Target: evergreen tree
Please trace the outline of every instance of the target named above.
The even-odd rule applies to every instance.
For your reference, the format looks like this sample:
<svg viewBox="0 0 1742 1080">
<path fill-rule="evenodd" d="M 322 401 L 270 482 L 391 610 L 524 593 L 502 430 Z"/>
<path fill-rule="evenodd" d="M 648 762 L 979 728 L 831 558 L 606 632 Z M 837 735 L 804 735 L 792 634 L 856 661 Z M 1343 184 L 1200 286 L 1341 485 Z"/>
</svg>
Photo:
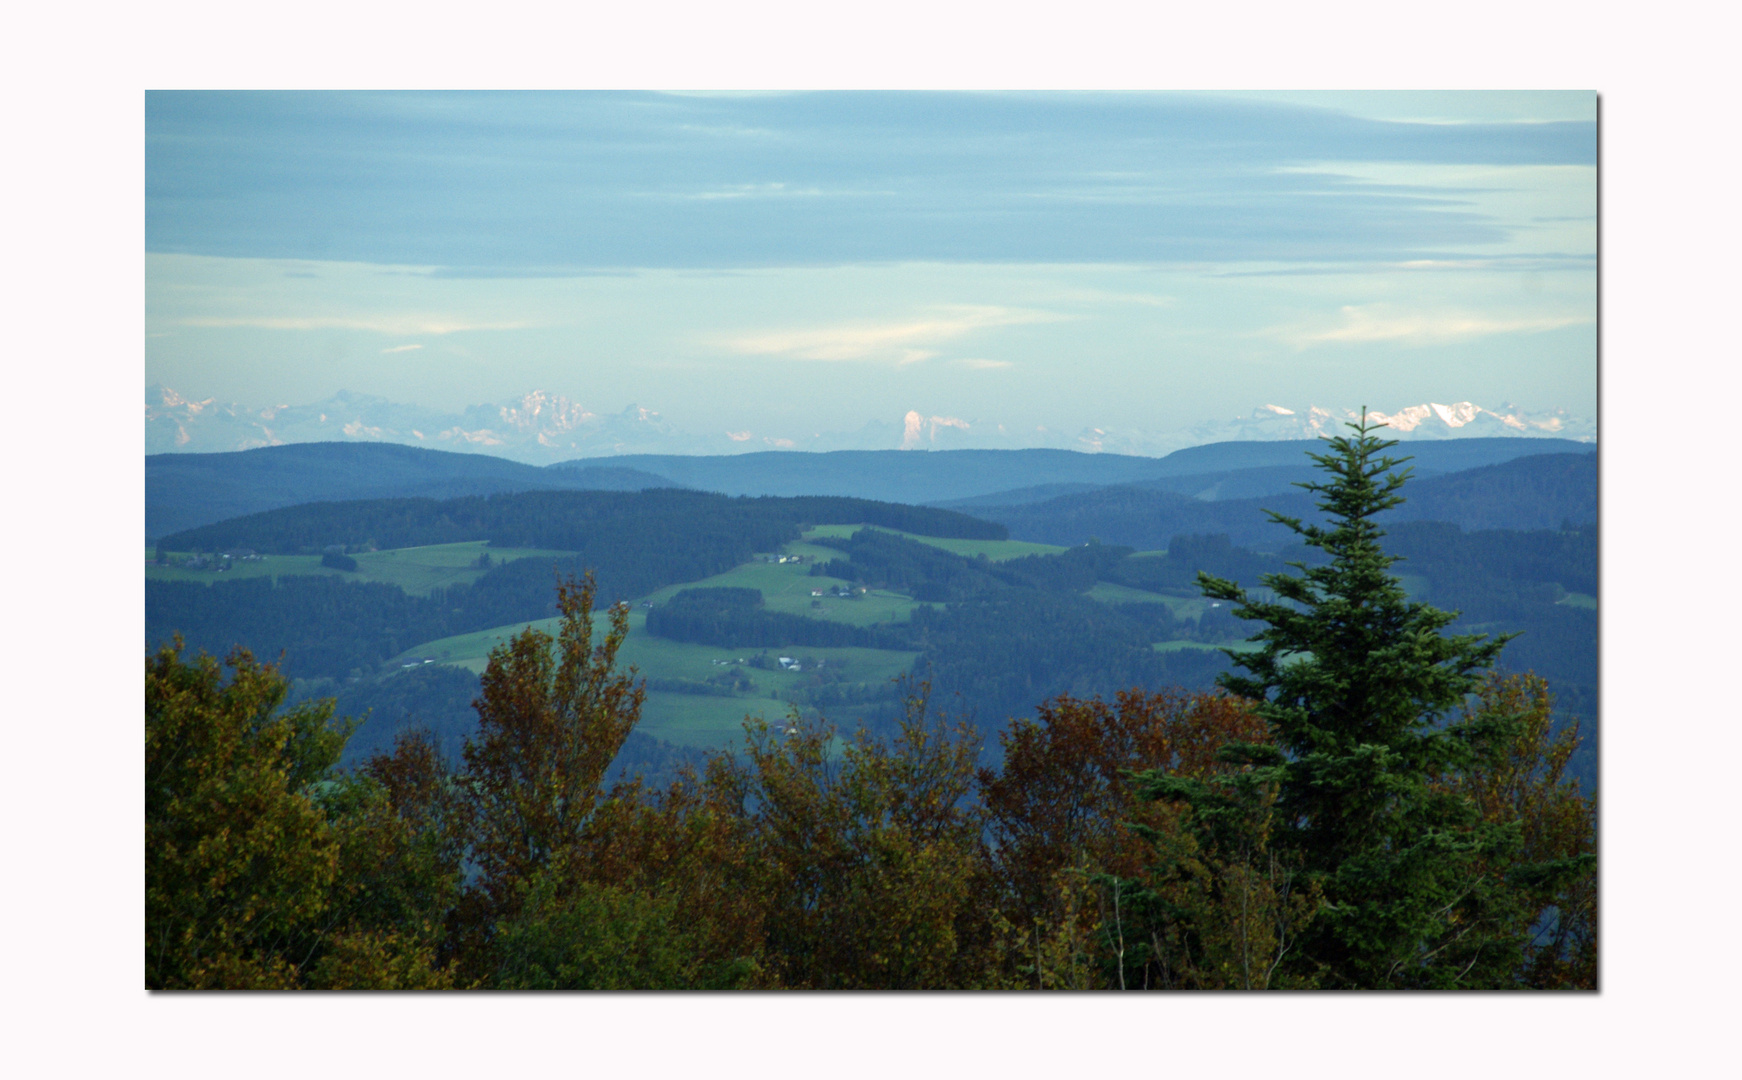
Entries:
<svg viewBox="0 0 1742 1080">
<path fill-rule="evenodd" d="M 1229 656 L 1249 674 L 1223 676 L 1222 686 L 1251 700 L 1269 727 L 1274 745 L 1233 744 L 1224 753 L 1253 766 L 1253 781 L 1276 784 L 1274 846 L 1292 854 L 1326 902 L 1309 929 L 1297 963 L 1318 972 L 1326 987 L 1367 988 L 1506 986 L 1522 962 L 1524 898 L 1505 881 L 1521 839 L 1517 822 L 1485 820 L 1469 797 L 1437 779 L 1463 772 L 1505 752 L 1517 722 L 1495 712 L 1467 714 L 1461 709 L 1508 639 L 1442 633 L 1457 615 L 1409 600 L 1389 568 L 1395 560 L 1381 549 L 1378 515 L 1404 501 L 1397 492 L 1409 475 L 1382 452 L 1396 443 L 1376 437 L 1364 414 L 1351 436 L 1331 439 L 1326 453 L 1310 455 L 1329 477 L 1306 485 L 1328 518 L 1323 527 L 1273 513 L 1271 517 L 1330 558 L 1324 566 L 1290 563 L 1300 575 L 1268 574 L 1262 580 L 1277 599 L 1256 599 L 1231 581 L 1199 574 L 1205 596 L 1237 603 L 1234 615 L 1266 624 L 1253 638 L 1260 650 Z"/>
</svg>

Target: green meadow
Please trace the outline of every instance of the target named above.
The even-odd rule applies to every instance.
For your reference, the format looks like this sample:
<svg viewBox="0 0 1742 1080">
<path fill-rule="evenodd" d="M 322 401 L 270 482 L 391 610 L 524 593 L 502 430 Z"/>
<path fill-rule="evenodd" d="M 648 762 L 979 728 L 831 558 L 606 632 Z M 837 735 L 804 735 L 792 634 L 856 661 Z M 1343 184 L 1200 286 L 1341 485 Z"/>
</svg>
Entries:
<svg viewBox="0 0 1742 1080">
<path fill-rule="evenodd" d="M 929 537 L 879 527 L 879 531 L 889 532 L 963 556 L 972 557 L 984 554 L 990 561 L 1002 561 L 1037 554 L 1059 554 L 1069 549 L 1059 546 L 1012 540 L 978 540 Z M 844 538 L 867 526 L 857 525 L 825 525 L 815 527 L 804 534 L 805 539 L 824 537 Z M 830 557 L 836 557 L 840 553 L 834 552 Z"/>
<path fill-rule="evenodd" d="M 799 542 L 787 545 L 777 556 L 802 557 L 804 562 L 773 563 L 756 560 L 703 580 L 667 586 L 648 595 L 645 600 L 656 604 L 665 602 L 681 590 L 691 588 L 735 587 L 757 589 L 762 595 L 767 610 L 859 626 L 906 621 L 918 604 L 905 594 L 877 589 L 851 599 L 812 595 L 816 592 L 827 593 L 836 586 L 850 584 L 842 579 L 811 575 L 811 567 L 842 554 L 834 549 Z"/>
<path fill-rule="evenodd" d="M 1236 652 L 1251 652 L 1259 649 L 1260 645 L 1247 641 L 1236 641 L 1214 644 L 1183 640 L 1171 640 L 1153 643 L 1153 649 L 1158 652 L 1172 652 L 1192 650 L 1203 651 L 1220 651 L 1224 649 L 1230 649 Z"/>
<path fill-rule="evenodd" d="M 838 550 L 806 541 L 849 536 L 863 525 L 818 526 L 782 549 L 706 579 L 668 586 L 637 599 L 630 616 L 630 632 L 618 660 L 647 679 L 705 682 L 728 671 L 754 688 L 718 695 L 649 690 L 640 730 L 678 745 L 721 748 L 739 739 L 747 715 L 775 721 L 787 715 L 791 698 L 819 681 L 819 671 L 832 681 L 880 688 L 910 670 L 918 653 L 864 648 L 798 648 L 766 650 L 770 657 L 790 656 L 800 660 L 800 672 L 751 668 L 747 662 L 760 650 L 732 650 L 655 638 L 645 631 L 646 603 L 662 604 L 682 589 L 700 587 L 754 588 L 762 595 L 767 610 L 860 626 L 906 621 L 919 604 L 902 593 L 878 589 L 848 600 L 825 594 L 846 581 L 811 574 L 812 567 L 841 556 Z M 320 556 L 269 556 L 257 561 L 237 561 L 225 572 L 159 566 L 147 560 L 148 578 L 193 581 L 317 574 L 395 585 L 416 596 L 456 584 L 473 582 L 485 572 L 476 562 L 486 552 L 494 564 L 529 557 L 558 557 L 568 553 L 538 549 L 500 549 L 475 541 L 355 554 L 359 570 L 350 573 L 320 566 Z M 387 662 L 387 669 L 442 662 L 482 673 L 492 649 L 529 625 L 554 634 L 559 620 L 499 627 L 424 643 Z M 1017 541 L 952 540 L 897 533 L 957 554 L 999 561 L 1067 550 L 1061 547 Z M 1104 603 L 1165 602 L 1177 618 L 1198 618 L 1210 605 L 1204 599 L 1167 596 L 1101 581 L 1086 595 Z M 1157 651 L 1219 648 L 1195 642 L 1157 642 Z M 830 718 L 850 727 L 853 707 L 843 706 Z M 606 615 L 594 615 L 598 634 L 605 633 Z"/>
<path fill-rule="evenodd" d="M 457 584 L 470 584 L 486 571 L 476 565 L 481 554 L 488 553 L 494 564 L 530 557 L 558 557 L 566 552 L 524 548 L 489 548 L 485 540 L 353 554 L 359 569 L 350 573 L 321 566 L 321 555 L 268 555 L 258 560 L 233 561 L 229 570 L 219 571 L 155 565 L 147 552 L 146 575 L 151 579 L 211 582 L 215 580 L 324 574 L 350 580 L 379 582 L 400 587 L 409 594 L 427 595 L 433 590 Z M 188 553 L 171 552 L 172 557 L 186 557 Z"/>
<path fill-rule="evenodd" d="M 640 731 L 680 745 L 718 748 L 739 737 L 745 715 L 761 715 L 771 720 L 787 715 L 787 701 L 821 675 L 839 676 L 845 683 L 881 687 L 909 670 L 918 653 L 859 648 L 730 649 L 665 640 L 645 633 L 645 611 L 637 607 L 631 613 L 629 634 L 618 656 L 619 666 L 634 666 L 639 676 L 655 680 L 687 680 L 701 683 L 737 667 L 735 674 L 754 683 L 754 689 L 725 696 L 690 694 L 655 689 L 647 694 Z M 409 666 L 427 661 L 454 664 L 482 674 L 491 649 L 529 626 L 554 634 L 560 621 L 554 618 L 431 641 L 409 650 L 384 666 Z M 770 657 L 789 656 L 801 661 L 802 672 L 750 668 L 747 661 L 764 650 Z M 594 615 L 595 633 L 602 637 L 608 626 L 606 613 Z M 838 720 L 851 722 L 851 706 L 845 706 Z"/>
</svg>

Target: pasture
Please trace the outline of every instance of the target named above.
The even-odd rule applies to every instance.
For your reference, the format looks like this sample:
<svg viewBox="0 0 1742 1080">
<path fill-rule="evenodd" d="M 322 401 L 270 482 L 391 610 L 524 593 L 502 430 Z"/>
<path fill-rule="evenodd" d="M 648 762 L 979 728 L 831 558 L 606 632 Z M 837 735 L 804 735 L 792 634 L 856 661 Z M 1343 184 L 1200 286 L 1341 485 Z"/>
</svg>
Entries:
<svg viewBox="0 0 1742 1080">
<path fill-rule="evenodd" d="M 730 649 L 665 640 L 645 633 L 645 612 L 637 607 L 630 616 L 630 632 L 617 658 L 621 667 L 633 666 L 642 678 L 703 682 L 727 672 L 751 681 L 753 689 L 726 696 L 681 693 L 663 690 L 649 691 L 639 730 L 681 746 L 722 747 L 739 737 L 745 715 L 761 715 L 773 721 L 785 715 L 792 695 L 823 677 L 839 677 L 844 683 L 881 687 L 910 669 L 917 653 L 858 648 Z M 528 626 L 555 634 L 560 620 L 553 618 L 532 623 L 492 629 L 424 643 L 387 662 L 386 667 L 415 665 L 427 661 L 454 664 L 482 674 L 491 649 Z M 754 669 L 747 662 L 759 652 L 799 659 L 804 671 Z M 595 634 L 602 636 L 607 628 L 606 615 L 601 611 L 594 616 Z M 851 706 L 840 708 L 842 721 L 850 721 Z"/>
<path fill-rule="evenodd" d="M 487 571 L 476 564 L 482 554 L 488 553 L 494 565 L 529 557 L 559 557 L 568 553 L 541 549 L 488 547 L 486 541 L 466 542 L 359 553 L 352 556 L 358 563 L 358 571 L 352 572 L 323 567 L 319 555 L 267 555 L 257 560 L 236 560 L 224 571 L 158 565 L 148 559 L 145 573 L 150 579 L 209 582 L 228 579 L 309 575 L 331 575 L 347 580 L 379 582 L 400 587 L 408 594 L 426 596 L 437 588 L 471 583 Z M 191 553 L 171 552 L 172 557 L 185 558 Z"/>
<path fill-rule="evenodd" d="M 1013 540 L 978 540 L 929 537 L 877 527 L 879 531 L 888 532 L 969 558 L 983 555 L 995 562 L 1039 554 L 1059 554 L 1069 549 L 1060 546 Z M 804 534 L 805 540 L 820 537 L 846 538 L 862 528 L 872 527 L 860 525 L 825 525 L 815 527 Z"/>
<path fill-rule="evenodd" d="M 770 563 L 758 559 L 701 581 L 669 585 L 642 599 L 659 605 L 684 589 L 726 587 L 751 588 L 761 592 L 766 610 L 860 626 L 906 621 L 918 604 L 905 594 L 877 589 L 852 599 L 812 595 L 814 589 L 827 593 L 836 586 L 849 584 L 841 579 L 810 575 L 811 566 L 842 554 L 834 549 L 794 542 L 777 554 L 805 557 L 806 562 Z"/>
<path fill-rule="evenodd" d="M 1224 649 L 1242 653 L 1256 651 L 1261 648 L 1259 644 L 1247 641 L 1234 641 L 1214 644 L 1185 640 L 1171 640 L 1153 643 L 1152 647 L 1156 652 L 1201 651 L 1219 652 Z"/>
</svg>

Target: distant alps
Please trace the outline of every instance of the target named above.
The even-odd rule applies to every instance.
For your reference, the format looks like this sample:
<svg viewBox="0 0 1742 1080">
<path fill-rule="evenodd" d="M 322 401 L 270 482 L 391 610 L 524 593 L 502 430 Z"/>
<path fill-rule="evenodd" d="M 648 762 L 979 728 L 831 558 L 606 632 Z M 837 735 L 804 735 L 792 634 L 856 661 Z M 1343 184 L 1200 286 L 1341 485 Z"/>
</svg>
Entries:
<svg viewBox="0 0 1742 1080">
<path fill-rule="evenodd" d="M 636 405 L 614 413 L 597 413 L 561 395 L 536 390 L 506 404 L 478 404 L 454 414 L 344 390 L 315 404 L 254 406 L 196 399 L 157 384 L 146 395 L 146 453 L 220 452 L 291 443 L 327 441 L 384 442 L 494 455 L 532 464 L 627 454 L 731 454 L 765 450 L 920 449 L 1013 449 L 1038 447 L 1158 457 L 1189 446 L 1221 441 L 1302 439 L 1340 433 L 1344 422 L 1358 416 L 1358 409 L 1261 405 L 1247 415 L 1168 432 L 1092 427 L 1075 430 L 1011 426 L 987 419 L 929 415 L 914 410 L 897 420 L 872 420 L 856 431 L 828 433 L 761 433 L 750 430 L 699 433 L 677 430 L 656 411 Z M 1404 440 L 1494 436 L 1567 438 L 1595 442 L 1596 422 L 1561 411 L 1529 412 L 1506 404 L 1492 409 L 1465 402 L 1442 404 L 1429 402 L 1369 413 Z"/>
</svg>

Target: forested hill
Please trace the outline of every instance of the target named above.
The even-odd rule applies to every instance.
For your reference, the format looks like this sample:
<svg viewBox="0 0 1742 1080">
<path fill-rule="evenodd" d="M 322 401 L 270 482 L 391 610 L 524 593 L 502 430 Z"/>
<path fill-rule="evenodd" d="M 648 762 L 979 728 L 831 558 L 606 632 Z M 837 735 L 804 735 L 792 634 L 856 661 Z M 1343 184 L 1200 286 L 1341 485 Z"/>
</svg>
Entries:
<svg viewBox="0 0 1742 1080">
<path fill-rule="evenodd" d="M 375 443 L 304 443 L 225 453 L 152 455 L 146 458 L 146 538 L 150 540 L 246 514 L 311 502 L 415 497 L 444 498 L 533 490 L 640 490 L 659 487 L 687 487 L 733 495 L 842 496 L 918 504 L 984 498 L 987 505 L 1012 505 L 1073 491 L 1127 484 L 1152 485 L 1202 498 L 1227 499 L 1289 491 L 1286 484 L 1310 466 L 1303 453 L 1323 447 L 1310 441 L 1228 442 L 1191 447 L 1160 458 L 1048 449 L 1008 450 L 769 452 L 719 456 L 634 455 L 579 460 L 541 468 L 487 455 Z M 1406 444 L 1420 477 L 1490 465 L 1521 457 L 1581 450 L 1581 443 L 1545 438 L 1477 438 Z"/>
<path fill-rule="evenodd" d="M 1323 450 L 1321 440 L 1219 442 L 1186 448 L 1160 458 L 1052 449 L 992 450 L 765 452 L 718 456 L 640 455 L 583 459 L 547 467 L 555 473 L 612 464 L 666 477 L 678 485 L 733 494 L 764 495 L 846 495 L 912 503 L 944 503 L 1040 486 L 1075 485 L 1102 487 L 1279 468 L 1311 469 L 1305 453 Z M 1404 443 L 1397 452 L 1413 455 L 1419 477 L 1481 467 L 1534 455 L 1581 451 L 1587 447 L 1571 440 L 1544 438 L 1472 438 Z M 1189 489 L 1191 495 L 1217 481 L 1219 476 Z"/>
<path fill-rule="evenodd" d="M 667 478 L 606 462 L 581 469 L 554 471 L 482 454 L 457 453 L 390 444 L 306 443 L 225 453 L 151 455 L 146 458 L 146 532 L 147 540 L 258 511 L 316 501 L 419 497 L 439 499 L 527 490 L 623 490 L 680 486 Z"/>
<path fill-rule="evenodd" d="M 1006 528 L 953 511 L 838 497 L 750 498 L 676 489 L 657 489 L 639 492 L 530 492 L 440 500 L 415 498 L 314 503 L 271 510 L 173 534 L 158 542 L 162 550 L 210 552 L 243 545 L 270 554 L 317 553 L 338 544 L 349 550 L 386 549 L 482 540 L 497 546 L 554 549 L 615 562 L 627 550 L 671 547 L 674 551 L 716 547 L 731 552 L 726 567 L 796 539 L 802 525 L 867 523 L 925 536 L 966 539 L 1005 539 Z"/>
<path fill-rule="evenodd" d="M 1314 498 L 1304 491 L 1214 501 L 1146 484 L 1108 487 L 1009 506 L 973 506 L 973 515 L 1006 524 L 1016 539 L 1070 546 L 1096 539 L 1141 550 L 1164 549 L 1174 535 L 1227 533 L 1235 544 L 1270 550 L 1293 539 L 1287 530 L 1271 522 L 1265 510 L 1315 520 Z M 1390 521 L 1446 521 L 1467 529 L 1554 530 L 1566 522 L 1579 525 L 1596 521 L 1598 482 L 1597 454 L 1587 453 L 1533 455 L 1498 464 L 1420 479 L 1407 485 L 1407 502 L 1384 517 Z M 1414 452 L 1414 446 L 1398 448 L 1394 453 Z"/>
<path fill-rule="evenodd" d="M 337 544 L 355 550 L 486 540 L 499 546 L 570 552 L 559 558 L 522 558 L 493 567 L 471 584 L 454 585 L 422 598 L 388 585 L 303 576 L 198 582 L 147 580 L 147 643 L 151 648 L 180 632 L 190 646 L 221 654 L 240 641 L 266 657 L 286 651 L 286 670 L 294 675 L 339 675 L 375 664 L 422 641 L 551 616 L 555 574 L 595 571 L 602 601 L 629 599 L 670 584 L 710 577 L 798 539 L 803 525 L 870 523 L 921 535 L 963 539 L 1004 539 L 1004 528 L 949 511 L 839 498 L 741 498 L 663 488 L 645 492 L 537 492 L 446 500 L 409 499 L 314 504 L 265 512 L 169 537 L 160 550 L 220 552 L 242 546 L 277 556 L 318 551 Z"/>
</svg>

